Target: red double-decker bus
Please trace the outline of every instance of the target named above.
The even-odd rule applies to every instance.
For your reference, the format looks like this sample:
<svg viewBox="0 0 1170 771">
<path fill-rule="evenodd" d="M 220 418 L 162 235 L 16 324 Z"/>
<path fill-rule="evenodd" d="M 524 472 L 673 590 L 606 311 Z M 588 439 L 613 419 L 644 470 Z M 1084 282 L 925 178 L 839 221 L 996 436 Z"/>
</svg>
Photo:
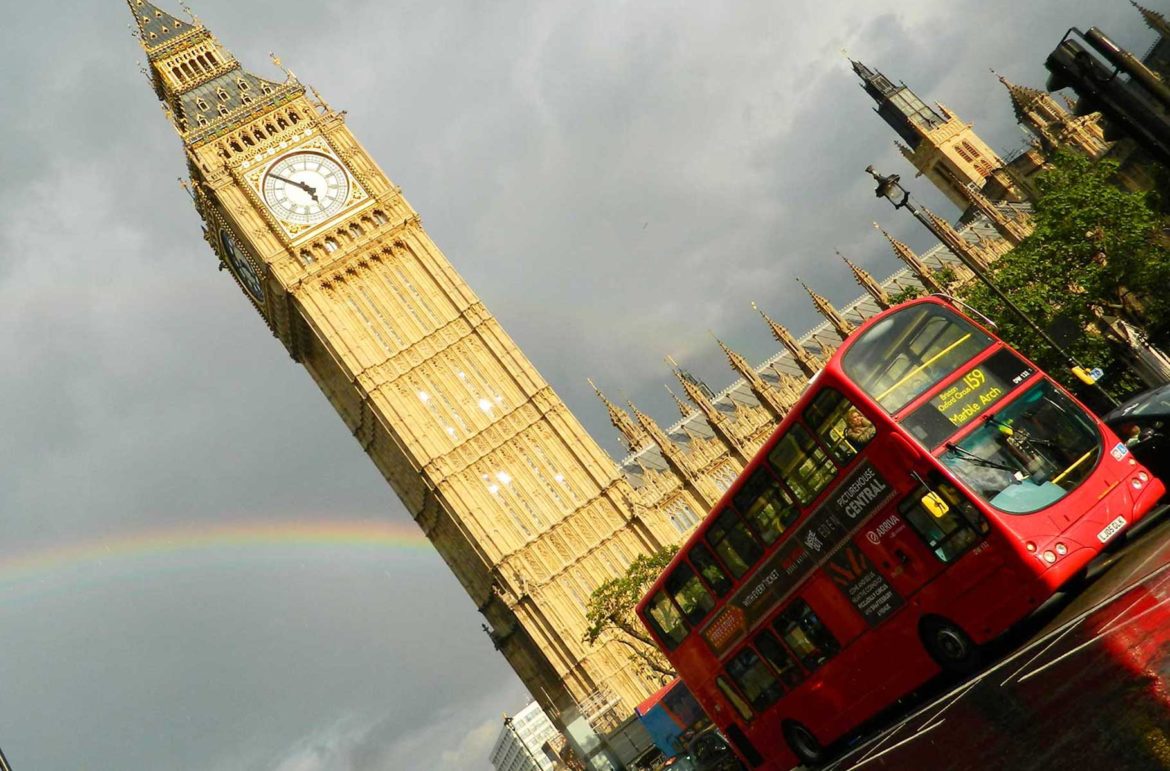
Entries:
<svg viewBox="0 0 1170 771">
<path fill-rule="evenodd" d="M 779 769 L 822 762 L 830 745 L 941 671 L 975 668 L 980 646 L 1018 622 L 1086 567 L 1104 546 L 1150 510 L 1165 491 L 1110 430 L 1037 367 L 942 299 L 933 296 L 901 305 L 868 320 L 831 358 L 754 459 L 692 535 L 640 603 L 636 611 L 694 695 L 750 768 Z"/>
</svg>

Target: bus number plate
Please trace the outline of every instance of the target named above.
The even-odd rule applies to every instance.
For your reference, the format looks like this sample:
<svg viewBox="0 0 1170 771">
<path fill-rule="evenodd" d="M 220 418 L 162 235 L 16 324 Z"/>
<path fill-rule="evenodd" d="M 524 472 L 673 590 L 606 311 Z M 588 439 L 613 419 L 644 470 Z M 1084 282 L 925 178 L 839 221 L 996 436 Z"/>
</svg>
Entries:
<svg viewBox="0 0 1170 771">
<path fill-rule="evenodd" d="M 1119 516 L 1101 531 L 1097 535 L 1098 540 L 1103 543 L 1107 541 L 1116 534 L 1126 525 L 1127 521 L 1124 516 Z"/>
</svg>

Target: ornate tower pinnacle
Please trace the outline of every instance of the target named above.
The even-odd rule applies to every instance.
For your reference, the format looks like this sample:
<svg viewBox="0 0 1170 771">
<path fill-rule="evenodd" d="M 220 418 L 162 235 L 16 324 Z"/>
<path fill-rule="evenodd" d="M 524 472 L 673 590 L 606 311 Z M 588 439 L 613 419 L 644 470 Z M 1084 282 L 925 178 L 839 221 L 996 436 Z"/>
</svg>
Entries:
<svg viewBox="0 0 1170 771">
<path fill-rule="evenodd" d="M 781 420 L 791 406 L 791 401 L 784 399 L 782 394 L 768 384 L 742 355 L 730 348 L 718 337 L 710 333 L 724 353 L 734 370 L 743 377 L 760 403 L 771 413 L 776 420 Z"/>
<path fill-rule="evenodd" d="M 1141 13 L 1147 25 L 1165 39 L 1170 39 L 1170 24 L 1163 14 L 1144 7 L 1133 0 L 1131 0 L 1131 4 Z"/>
<path fill-rule="evenodd" d="M 798 276 L 797 280 L 802 286 L 811 298 L 816 309 L 832 326 L 840 338 L 845 340 L 855 327 L 845 319 L 825 297 L 818 294 L 812 290 Z"/>
<path fill-rule="evenodd" d="M 987 178 L 1003 166 L 1003 162 L 994 151 L 974 133 L 971 124 L 965 123 L 943 105 L 929 106 L 903 83 L 896 85 L 881 73 L 853 60 L 853 69 L 860 79 L 863 88 L 877 104 L 876 112 L 892 127 L 904 143 L 897 145 L 904 156 L 958 206 L 965 209 L 967 205 L 956 187 L 972 182 L 982 187 Z"/>
<path fill-rule="evenodd" d="M 681 417 L 686 418 L 694 413 L 694 407 L 684 401 L 671 389 L 669 385 L 664 385 L 668 393 L 671 397 L 676 406 Z"/>
<path fill-rule="evenodd" d="M 985 270 L 989 267 L 989 263 L 981 251 L 965 239 L 953 228 L 949 222 L 935 214 L 923 205 L 922 210 L 935 226 L 936 232 L 941 233 L 943 246 L 958 256 L 966 257 L 970 261 L 975 263 L 980 269 Z"/>
<path fill-rule="evenodd" d="M 878 223 L 874 222 L 873 227 L 880 231 L 890 244 L 898 258 L 908 266 L 929 293 L 945 293 L 945 289 L 935 276 L 932 270 L 926 266 L 916 254 L 912 251 L 908 245 L 896 239 L 888 232 L 883 229 Z"/>
<path fill-rule="evenodd" d="M 773 337 L 788 350 L 796 364 L 807 377 L 812 377 L 821 369 L 821 363 L 801 345 L 788 329 L 775 321 L 756 305 L 753 301 L 752 306 L 762 317 L 768 325 Z"/>
<path fill-rule="evenodd" d="M 591 379 L 586 379 L 599 399 L 607 409 L 612 425 L 618 430 L 625 445 L 632 452 L 636 452 L 651 441 L 649 435 L 636 423 L 632 420 L 627 413 L 615 404 L 611 402 Z"/>
<path fill-rule="evenodd" d="M 869 273 L 852 262 L 839 251 L 836 251 L 837 256 L 844 260 L 852 272 L 857 282 L 874 300 L 880 308 L 887 309 L 892 305 L 890 297 L 884 288 Z"/>
<path fill-rule="evenodd" d="M 700 387 L 689 373 L 676 365 L 672 370 L 688 397 L 700 410 L 715 434 L 728 449 L 741 463 L 746 464 L 749 458 L 732 427 L 732 420 L 717 408 L 709 391 Z M 684 418 L 690 414 L 689 410 L 684 411 L 687 405 L 675 399 Z"/>
<path fill-rule="evenodd" d="M 1096 114 L 1079 117 L 1071 115 L 1050 93 L 1015 84 L 993 70 L 999 80 L 1008 91 L 1017 121 L 1038 138 L 1046 151 L 1063 147 L 1071 147 L 1093 158 L 1101 157 L 1109 148 L 1100 125 L 1100 117 Z"/>
</svg>

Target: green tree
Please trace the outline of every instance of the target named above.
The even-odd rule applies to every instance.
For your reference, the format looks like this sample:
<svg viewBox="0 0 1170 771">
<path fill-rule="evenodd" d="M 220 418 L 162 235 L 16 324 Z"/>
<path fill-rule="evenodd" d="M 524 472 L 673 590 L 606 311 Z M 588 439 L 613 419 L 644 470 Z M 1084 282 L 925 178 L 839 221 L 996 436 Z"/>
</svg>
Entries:
<svg viewBox="0 0 1170 771">
<path fill-rule="evenodd" d="M 591 595 L 587 607 L 587 629 L 583 637 L 584 643 L 594 644 L 605 635 L 612 634 L 613 639 L 627 647 L 640 670 L 673 677 L 675 673 L 635 614 L 633 609 L 649 587 L 659 576 L 677 552 L 678 546 L 668 546 L 648 555 L 639 555 L 631 564 L 624 575 L 601 584 Z"/>
<path fill-rule="evenodd" d="M 1118 163 L 1108 160 L 1095 161 L 1078 154 L 1064 152 L 1054 155 L 1051 167 L 1037 178 L 1039 196 L 1034 206 L 1035 231 L 1017 247 L 998 261 L 991 272 L 995 282 L 1044 329 L 1069 331 L 1067 349 L 1088 366 L 1103 366 L 1112 389 L 1123 393 L 1139 385 L 1132 377 L 1127 377 L 1120 352 L 1102 333 L 1102 316 L 1115 316 L 1146 329 L 1155 345 L 1164 345 L 1170 337 L 1170 256 L 1162 237 L 1163 218 L 1153 208 L 1147 195 L 1122 191 L 1114 182 Z M 974 283 L 963 294 L 965 300 L 997 321 L 1002 336 L 1068 384 L 1077 385 L 1065 362 L 981 284 Z"/>
</svg>

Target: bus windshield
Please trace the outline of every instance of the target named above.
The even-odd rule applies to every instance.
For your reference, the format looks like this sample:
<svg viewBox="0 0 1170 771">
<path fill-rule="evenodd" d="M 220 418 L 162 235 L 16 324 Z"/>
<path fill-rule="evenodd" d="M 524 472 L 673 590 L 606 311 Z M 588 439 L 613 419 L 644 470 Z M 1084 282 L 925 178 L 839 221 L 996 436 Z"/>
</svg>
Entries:
<svg viewBox="0 0 1170 771">
<path fill-rule="evenodd" d="M 1101 451 L 1101 437 L 1096 427 L 1070 400 L 1047 381 L 1043 381 L 997 412 L 985 415 L 983 424 L 957 443 L 948 443 L 940 459 L 956 476 L 991 505 L 1004 512 L 1018 514 L 1034 512 L 1059 500 L 1086 479 L 1095 466 Z"/>
<path fill-rule="evenodd" d="M 924 303 L 910 306 L 892 314 L 867 330 L 851 344 L 843 359 L 843 370 L 864 392 L 892 414 L 992 344 L 992 339 L 961 317 L 942 306 L 932 303 Z"/>
</svg>

